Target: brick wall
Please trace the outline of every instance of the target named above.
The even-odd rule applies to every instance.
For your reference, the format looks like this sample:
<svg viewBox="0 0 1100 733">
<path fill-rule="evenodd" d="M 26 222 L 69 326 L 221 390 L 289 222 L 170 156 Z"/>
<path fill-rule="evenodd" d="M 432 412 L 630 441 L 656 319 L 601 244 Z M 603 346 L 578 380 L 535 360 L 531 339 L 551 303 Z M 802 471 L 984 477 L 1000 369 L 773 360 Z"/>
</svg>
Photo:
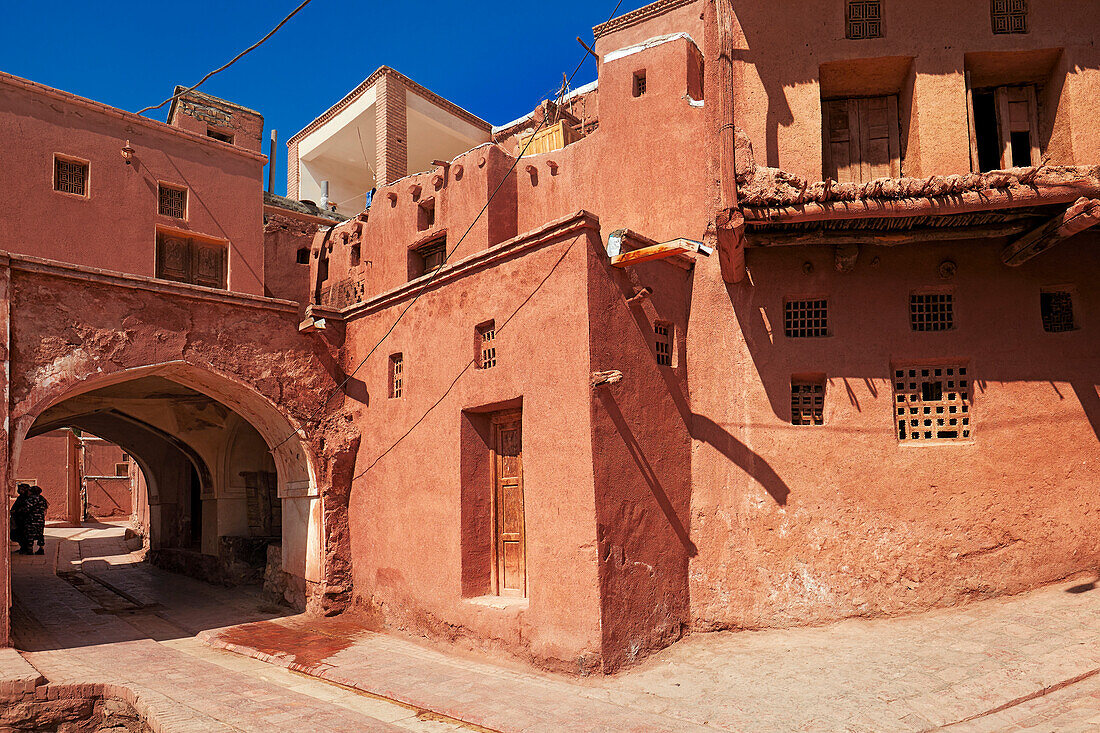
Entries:
<svg viewBox="0 0 1100 733">
<path fill-rule="evenodd" d="M 294 141 L 288 144 L 287 165 L 287 180 L 286 197 L 296 200 L 300 200 L 300 193 L 299 186 L 300 180 L 298 150 L 298 142 Z"/>
<path fill-rule="evenodd" d="M 377 89 L 376 148 L 378 156 L 377 173 L 378 185 L 389 184 L 407 175 L 408 160 L 407 149 L 407 134 L 406 89 L 404 83 L 394 75 L 385 73 L 379 81 Z"/>
</svg>

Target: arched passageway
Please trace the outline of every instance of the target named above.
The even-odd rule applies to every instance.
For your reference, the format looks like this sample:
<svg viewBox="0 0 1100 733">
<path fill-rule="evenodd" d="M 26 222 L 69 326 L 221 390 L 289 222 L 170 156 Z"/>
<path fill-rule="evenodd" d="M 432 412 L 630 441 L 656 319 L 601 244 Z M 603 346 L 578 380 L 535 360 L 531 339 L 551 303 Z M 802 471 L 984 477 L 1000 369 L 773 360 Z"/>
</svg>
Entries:
<svg viewBox="0 0 1100 733">
<path fill-rule="evenodd" d="M 148 534 L 151 561 L 171 569 L 225 584 L 262 580 L 271 544 L 281 546 L 281 565 L 288 587 L 305 597 L 305 583 L 321 581 L 322 540 L 320 502 L 315 495 L 313 473 L 296 429 L 273 406 L 246 386 L 198 367 L 178 363 L 130 370 L 92 378 L 44 403 L 24 432 L 14 431 L 12 458 L 17 467 L 24 441 L 64 427 L 85 431 L 117 444 L 132 456 L 146 478 L 134 500 L 134 520 Z"/>
</svg>

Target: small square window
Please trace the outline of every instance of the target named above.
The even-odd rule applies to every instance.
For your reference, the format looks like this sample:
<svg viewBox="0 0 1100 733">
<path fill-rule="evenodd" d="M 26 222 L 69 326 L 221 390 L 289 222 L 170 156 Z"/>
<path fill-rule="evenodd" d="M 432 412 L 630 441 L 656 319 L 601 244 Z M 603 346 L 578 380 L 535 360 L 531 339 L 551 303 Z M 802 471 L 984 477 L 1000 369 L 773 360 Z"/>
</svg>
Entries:
<svg viewBox="0 0 1100 733">
<path fill-rule="evenodd" d="M 785 302 L 784 311 L 784 330 L 787 337 L 793 338 L 824 337 L 828 336 L 828 303 L 826 299 L 814 299 L 812 300 L 793 300 Z"/>
<path fill-rule="evenodd" d="M 115 463 L 115 476 L 129 476 L 129 463 Z"/>
<path fill-rule="evenodd" d="M 1076 330 L 1076 324 L 1074 316 L 1072 292 L 1065 290 L 1056 290 L 1054 291 L 1045 291 L 1040 294 L 1041 315 L 1044 330 L 1048 332 L 1064 332 Z"/>
<path fill-rule="evenodd" d="M 969 440 L 971 433 L 969 380 L 961 378 L 966 376 L 966 367 L 951 365 L 907 369 L 910 379 L 905 382 L 906 369 L 895 369 L 894 392 L 894 408 L 899 442 L 935 442 Z"/>
<path fill-rule="evenodd" d="M 495 337 L 495 321 L 489 321 L 477 327 L 476 331 L 477 337 L 477 365 L 479 369 L 489 369 L 497 366 L 497 357 Z"/>
<path fill-rule="evenodd" d="M 398 353 L 390 356 L 389 361 L 389 398 L 394 399 L 402 398 L 403 393 L 403 354 Z"/>
<path fill-rule="evenodd" d="M 647 90 L 646 71 L 643 69 L 633 73 L 632 94 L 633 97 L 639 97 L 645 94 Z"/>
<path fill-rule="evenodd" d="M 180 219 L 184 219 L 186 212 L 186 189 L 179 188 L 163 184 L 159 184 L 159 199 L 158 212 L 162 215 Z"/>
<path fill-rule="evenodd" d="M 942 331 L 954 329 L 953 304 L 953 295 L 949 293 L 915 293 L 910 295 L 910 314 L 911 330 L 916 331 Z"/>
<path fill-rule="evenodd" d="M 846 10 L 846 38 L 854 40 L 878 38 L 883 37 L 882 13 L 881 0 L 848 0 Z"/>
<path fill-rule="evenodd" d="M 1027 23 L 1028 8 L 1027 0 L 991 0 L 991 10 L 992 32 L 996 34 L 1023 34 L 1028 32 Z"/>
<path fill-rule="evenodd" d="M 654 322 L 655 346 L 655 352 L 657 364 L 661 366 L 673 366 L 673 342 L 674 328 L 672 323 L 661 321 Z"/>
<path fill-rule="evenodd" d="M 791 425 L 823 425 L 823 409 L 825 389 L 825 378 L 815 379 L 791 379 Z"/>
<path fill-rule="evenodd" d="M 308 265 L 310 260 L 310 248 L 306 247 L 302 247 L 297 250 L 296 259 L 297 264 L 304 265 Z"/>
<path fill-rule="evenodd" d="M 418 206 L 418 214 L 417 225 L 418 231 L 425 231 L 435 226 L 435 197 L 423 200 Z"/>
<path fill-rule="evenodd" d="M 233 135 L 208 128 L 207 133 L 208 137 L 230 144 L 234 143 L 234 137 Z"/>
<path fill-rule="evenodd" d="M 409 265 L 409 280 L 431 273 L 442 267 L 445 263 L 447 254 L 446 249 L 446 238 L 442 237 L 425 244 L 414 250 L 410 250 Z"/>
<path fill-rule="evenodd" d="M 57 191 L 86 197 L 88 189 L 87 183 L 89 166 L 86 162 L 70 159 L 55 157 L 54 188 Z"/>
</svg>

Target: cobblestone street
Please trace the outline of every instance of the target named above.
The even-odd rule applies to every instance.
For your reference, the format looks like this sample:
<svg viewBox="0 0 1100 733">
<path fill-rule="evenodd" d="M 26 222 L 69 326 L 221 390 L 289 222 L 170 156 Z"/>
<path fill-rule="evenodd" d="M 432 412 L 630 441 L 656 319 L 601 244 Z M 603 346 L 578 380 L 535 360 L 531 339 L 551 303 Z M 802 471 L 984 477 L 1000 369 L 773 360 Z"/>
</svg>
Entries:
<svg viewBox="0 0 1100 733">
<path fill-rule="evenodd" d="M 25 658 L 51 683 L 108 682 L 130 688 L 151 712 L 158 730 L 292 730 L 691 731 L 695 730 L 762 731 L 1093 731 L 1100 729 L 1100 648 L 1095 643 L 1100 621 L 1100 590 L 1086 578 L 1024 595 L 898 619 L 846 621 L 821 628 L 694 635 L 617 677 L 574 679 L 500 666 L 440 651 L 401 637 L 369 632 L 345 620 L 285 616 L 261 605 L 253 590 L 218 588 L 137 563 L 123 545 L 121 526 L 93 525 L 77 530 L 52 530 L 45 557 L 17 557 L 13 576 L 15 642 Z"/>
</svg>

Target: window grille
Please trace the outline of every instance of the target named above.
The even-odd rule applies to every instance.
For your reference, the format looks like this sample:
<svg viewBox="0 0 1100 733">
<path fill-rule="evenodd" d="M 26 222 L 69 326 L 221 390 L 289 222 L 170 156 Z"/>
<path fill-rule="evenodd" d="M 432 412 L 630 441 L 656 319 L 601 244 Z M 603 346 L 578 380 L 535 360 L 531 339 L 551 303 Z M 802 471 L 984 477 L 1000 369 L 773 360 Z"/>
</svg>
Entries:
<svg viewBox="0 0 1100 733">
<path fill-rule="evenodd" d="M 1027 33 L 1027 15 L 1028 11 L 1027 0 L 991 0 L 991 8 L 992 30 L 993 34 L 1020 34 Z"/>
<path fill-rule="evenodd" d="M 401 398 L 403 391 L 403 355 L 399 353 L 390 356 L 390 398 Z"/>
<path fill-rule="evenodd" d="M 673 328 L 671 323 L 657 321 L 654 325 L 655 341 L 655 351 L 657 364 L 663 366 L 672 366 L 672 338 Z"/>
<path fill-rule="evenodd" d="M 910 312 L 911 330 L 916 331 L 939 331 L 950 330 L 954 328 L 953 313 L 953 294 L 943 293 L 927 294 L 910 294 Z"/>
<path fill-rule="evenodd" d="M 824 380 L 791 380 L 791 424 L 796 425 L 823 425 L 823 409 L 825 390 Z"/>
<path fill-rule="evenodd" d="M 1072 299 L 1072 294 L 1067 291 L 1051 291 L 1040 293 L 1041 307 L 1041 313 L 1044 330 L 1048 332 L 1063 332 L 1075 330 L 1075 324 Z"/>
<path fill-rule="evenodd" d="M 639 97 L 646 94 L 647 88 L 646 74 L 645 70 L 635 72 L 633 79 L 633 86 L 632 93 L 634 97 Z"/>
<path fill-rule="evenodd" d="M 186 190 L 163 185 L 159 185 L 159 213 L 162 215 L 180 219 L 184 219 L 186 206 Z"/>
<path fill-rule="evenodd" d="M 480 369 L 487 369 L 495 367 L 497 363 L 496 349 L 495 344 L 495 324 L 490 322 L 478 328 L 478 335 L 479 353 L 478 364 Z"/>
<path fill-rule="evenodd" d="M 793 338 L 820 337 L 828 336 L 827 299 L 815 299 L 813 300 L 795 300 L 786 302 L 784 308 L 784 324 L 785 336 Z"/>
<path fill-rule="evenodd" d="M 905 442 L 922 442 L 968 440 L 971 434 L 970 411 L 971 399 L 970 380 L 965 366 L 950 365 L 896 368 L 894 372 L 894 389 L 896 416 L 899 440 Z"/>
<path fill-rule="evenodd" d="M 55 158 L 55 190 L 80 196 L 85 196 L 87 191 L 87 182 L 88 164 L 80 162 Z"/>
<path fill-rule="evenodd" d="M 848 0 L 846 12 L 846 38 L 854 40 L 878 38 L 883 36 L 881 0 Z"/>
</svg>

